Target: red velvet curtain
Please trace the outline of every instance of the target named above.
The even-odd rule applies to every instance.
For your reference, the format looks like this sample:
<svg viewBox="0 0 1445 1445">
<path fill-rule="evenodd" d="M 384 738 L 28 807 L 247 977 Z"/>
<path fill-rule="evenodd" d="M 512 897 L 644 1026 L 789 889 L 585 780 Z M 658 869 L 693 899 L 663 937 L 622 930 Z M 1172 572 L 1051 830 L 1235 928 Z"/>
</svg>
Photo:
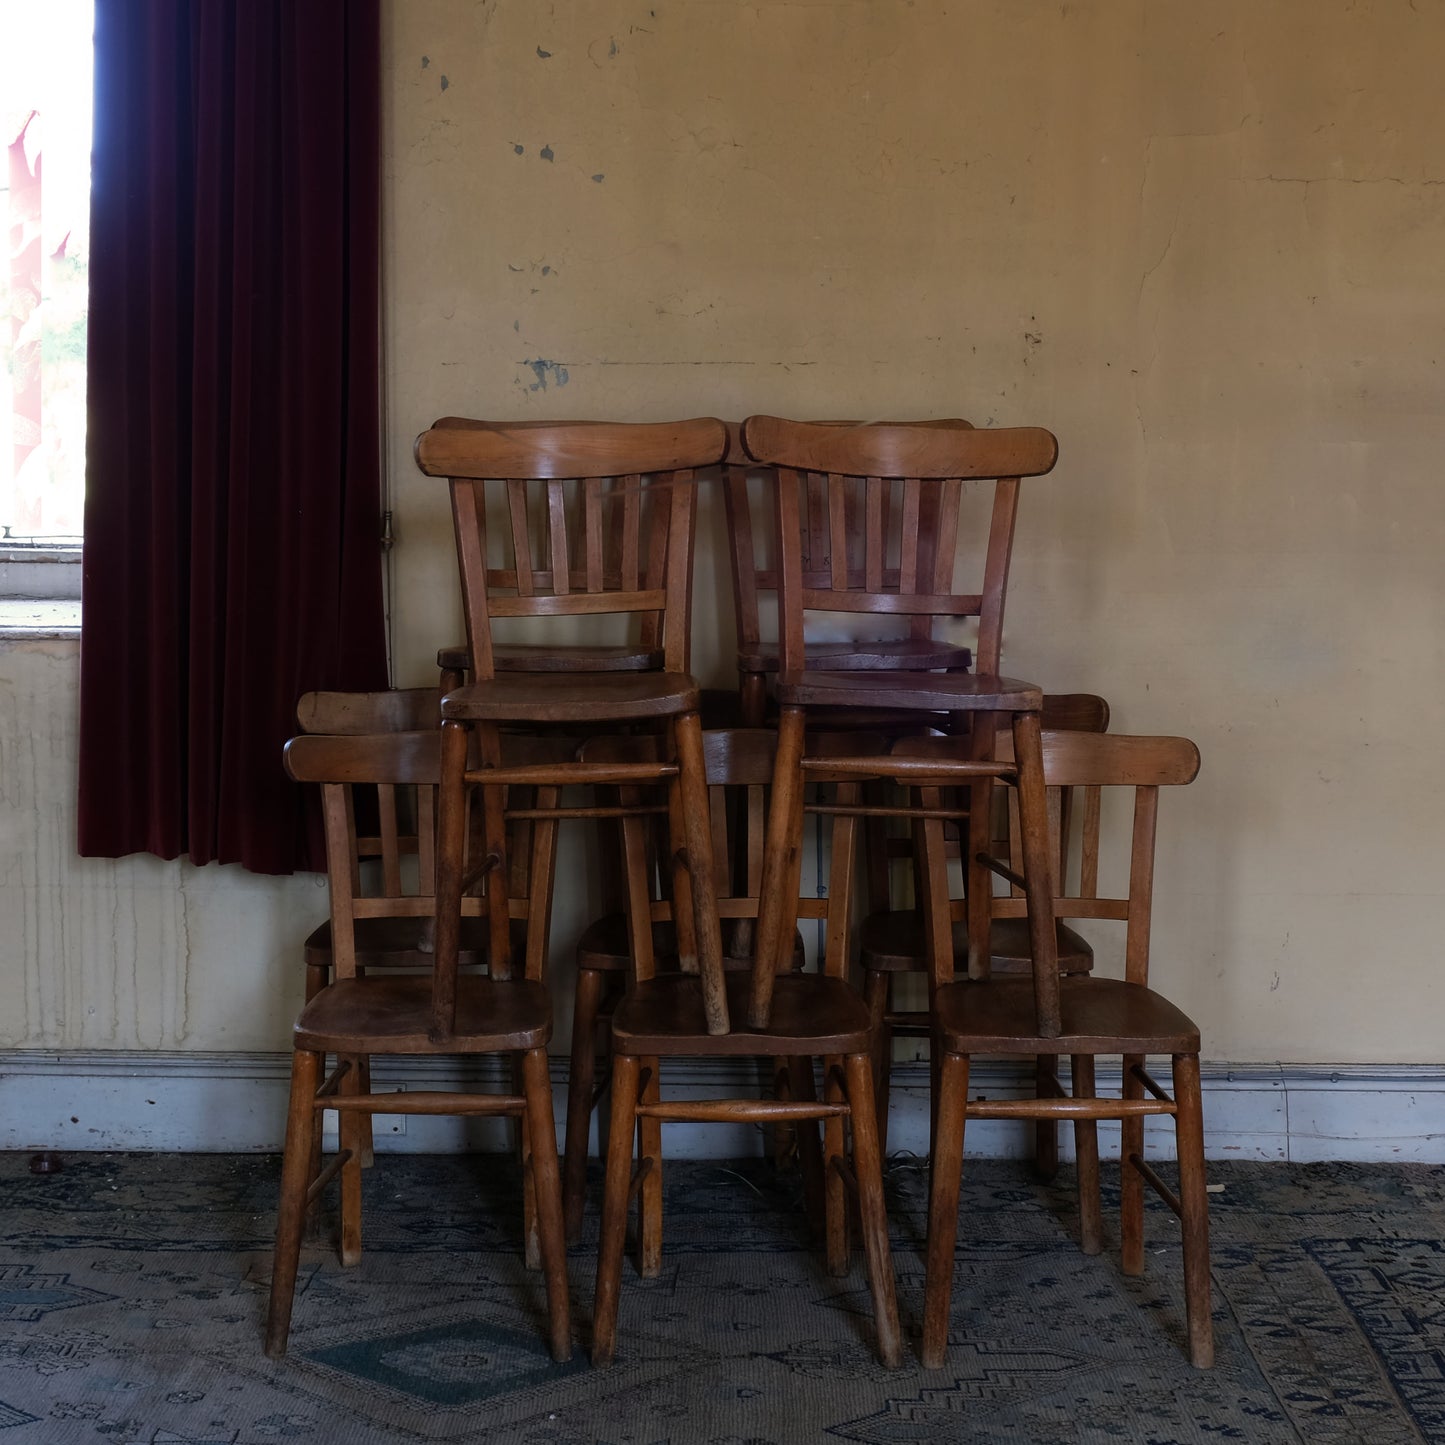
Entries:
<svg viewBox="0 0 1445 1445">
<path fill-rule="evenodd" d="M 301 791 L 285 778 L 279 757 L 301 692 L 316 687 L 370 688 L 386 686 L 380 539 L 379 426 L 379 0 L 97 0 L 88 389 L 89 395 L 82 643 L 79 852 L 109 858 L 140 850 L 274 873 L 324 865 Z"/>
</svg>

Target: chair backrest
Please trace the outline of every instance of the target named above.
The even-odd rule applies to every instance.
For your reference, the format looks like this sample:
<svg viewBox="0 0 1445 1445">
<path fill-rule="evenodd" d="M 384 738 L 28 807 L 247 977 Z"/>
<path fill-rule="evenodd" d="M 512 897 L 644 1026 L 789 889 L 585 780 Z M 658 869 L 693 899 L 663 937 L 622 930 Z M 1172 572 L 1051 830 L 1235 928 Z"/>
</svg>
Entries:
<svg viewBox="0 0 1445 1445">
<path fill-rule="evenodd" d="M 475 679 L 494 677 L 493 622 L 497 619 L 615 614 L 640 614 L 641 645 L 662 651 L 665 671 L 687 672 L 696 469 L 720 463 L 728 444 L 724 424 L 712 419 L 653 424 L 577 422 L 494 423 L 445 418 L 416 439 L 415 458 L 423 473 L 449 478 L 469 646 Z M 487 484 L 499 489 L 496 549 L 501 565 L 488 561 Z"/>
<path fill-rule="evenodd" d="M 434 935 L 436 870 L 436 803 L 440 758 L 437 688 L 365 693 L 310 693 L 298 703 L 298 719 L 312 731 L 289 742 L 283 755 L 289 774 L 298 781 L 321 783 L 332 906 L 333 964 L 337 978 L 354 975 L 356 918 L 396 917 L 420 919 L 427 925 L 418 932 L 418 953 L 429 953 Z M 527 925 L 522 965 L 525 977 L 540 979 L 545 971 L 549 938 L 551 887 L 557 840 L 555 823 L 524 817 L 508 822 L 515 862 L 507 887 L 509 915 Z M 502 761 L 507 766 L 551 763 L 570 757 L 571 747 L 565 740 L 508 735 L 502 738 Z M 475 883 L 461 900 L 464 917 L 486 915 L 486 870 L 479 870 Z M 494 977 L 509 978 L 518 961 L 510 955 L 487 965 Z M 377 828 L 358 829 L 358 814 L 367 819 L 375 808 Z M 380 859 L 379 878 L 361 865 Z M 403 861 L 414 853 L 418 863 L 413 871 Z"/>
<path fill-rule="evenodd" d="M 1082 789 L 1086 792 L 1085 842 L 1076 879 L 1065 875 L 1055 879 L 1054 915 L 1058 919 L 1115 919 L 1125 923 L 1125 977 L 1132 983 L 1147 984 L 1158 788 L 1188 784 L 1197 776 L 1201 760 L 1196 745 L 1186 738 L 1118 735 L 1072 731 L 1044 731 L 1042 738 L 1043 768 L 1046 787 L 1057 790 Z M 1126 886 L 1121 895 L 1101 896 L 1099 889 L 1099 792 L 1106 788 L 1133 789 L 1133 801 L 1127 853 Z M 934 986 L 951 980 L 953 959 L 950 941 L 929 934 Z M 995 900 L 995 914 L 1007 917 L 1025 916 L 1025 901 L 1021 896 Z M 1057 1002 L 1058 976 L 1045 977 L 1036 969 L 1034 979 L 1036 996 L 1051 994 Z M 1011 758 L 1011 739 L 1000 737 L 999 756 L 1005 760 Z M 928 846 L 941 845 L 941 832 L 934 831 Z M 1006 877 L 1015 871 L 995 862 Z"/>
<path fill-rule="evenodd" d="M 760 604 L 778 590 L 778 574 L 769 557 L 773 530 L 771 519 L 754 518 L 749 482 L 761 476 L 771 503 L 772 483 L 765 474 L 772 469 L 750 458 L 743 445 L 740 426 L 729 424 L 729 447 L 724 466 L 724 496 L 729 542 L 737 639 L 740 648 L 761 642 Z M 844 491 L 842 548 L 850 571 L 866 570 L 870 543 L 865 527 L 874 528 L 873 546 L 888 550 L 887 528 L 902 514 L 901 483 L 881 477 L 872 492 L 856 478 L 847 478 Z M 801 567 L 805 580 L 830 575 L 834 536 L 822 487 L 810 486 L 805 493 Z M 914 550 L 913 569 L 924 574 L 931 569 L 939 496 L 931 491 L 920 498 L 918 523 L 909 536 L 897 536 L 897 551 Z M 970 429 L 972 424 L 963 419 L 951 418 L 912 423 L 920 427 Z M 928 637 L 931 619 L 914 619 L 914 635 Z M 862 425 L 855 421 L 820 421 L 813 425 L 846 428 Z"/>
<path fill-rule="evenodd" d="M 356 977 L 356 927 L 359 920 L 378 918 L 435 919 L 435 796 L 439 780 L 440 736 L 436 730 L 365 735 L 306 734 L 292 739 L 283 750 L 287 772 L 295 781 L 321 784 L 331 911 L 332 967 L 336 979 Z M 356 827 L 355 789 L 375 787 L 415 794 L 419 864 L 414 880 L 407 879 L 400 867 L 384 867 L 379 887 L 369 885 L 361 862 L 369 855 Z"/>
<path fill-rule="evenodd" d="M 740 925 L 727 952 L 734 958 L 752 958 L 754 967 L 775 967 L 776 961 L 753 958 L 751 921 L 757 920 L 760 905 L 768 792 L 773 779 L 777 734 L 769 729 L 716 729 L 703 732 L 703 749 L 709 793 L 714 879 L 722 925 Z M 826 878 L 821 896 L 799 896 L 797 918 L 821 921 L 825 928 L 819 971 L 838 977 L 847 975 L 857 840 L 857 818 L 844 810 L 828 816 L 832 819 Z M 624 888 L 635 978 L 652 978 L 657 970 L 650 929 L 641 922 L 671 921 L 675 910 L 657 885 L 656 855 L 641 813 L 621 819 Z M 579 753 L 586 762 L 649 762 L 659 760 L 661 744 L 655 737 L 607 737 L 590 740 Z M 854 756 L 883 752 L 886 740 L 873 734 L 851 733 L 844 736 L 810 736 L 810 752 L 822 758 L 839 751 Z M 858 803 L 861 787 L 855 778 L 837 779 L 836 807 Z M 632 789 L 626 800 L 635 806 L 640 800 Z"/>
<path fill-rule="evenodd" d="M 743 444 L 750 457 L 777 470 L 777 543 L 781 668 L 783 676 L 800 677 L 804 667 L 804 613 L 810 611 L 876 613 L 909 617 L 915 636 L 931 636 L 934 618 L 978 617 L 977 671 L 996 674 L 1020 477 L 1047 473 L 1056 461 L 1057 445 L 1052 433 L 1036 428 L 988 430 L 920 423 L 870 423 L 849 427 L 754 416 L 743 422 Z M 966 594 L 954 590 L 962 482 L 992 479 L 996 489 L 979 591 Z M 896 562 L 891 547 L 884 489 L 891 483 L 899 488 Z M 850 531 L 862 541 L 861 559 L 846 548 Z M 826 568 L 804 569 L 804 559 L 827 555 Z M 862 525 L 849 526 L 849 513 L 862 507 Z"/>
</svg>

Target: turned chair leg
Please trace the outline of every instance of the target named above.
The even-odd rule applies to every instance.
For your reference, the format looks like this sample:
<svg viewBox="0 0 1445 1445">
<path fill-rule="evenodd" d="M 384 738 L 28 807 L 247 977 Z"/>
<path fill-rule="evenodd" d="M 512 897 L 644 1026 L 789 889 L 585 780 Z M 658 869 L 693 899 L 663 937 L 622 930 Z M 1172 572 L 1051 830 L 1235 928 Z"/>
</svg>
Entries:
<svg viewBox="0 0 1445 1445">
<path fill-rule="evenodd" d="M 352 1267 L 360 1263 L 362 1251 L 362 1155 L 369 1131 L 370 1116 L 352 1108 L 338 1110 L 338 1148 L 349 1156 L 340 1169 L 340 1260 L 343 1266 Z M 364 1092 L 359 1060 L 353 1058 L 351 1068 L 344 1073 L 338 1093 L 342 1097 L 360 1095 Z"/>
<path fill-rule="evenodd" d="M 1190 1361 L 1197 1368 L 1209 1368 L 1214 1364 L 1208 1230 L 1208 1201 L 1198 1054 L 1174 1055 L 1173 1079 L 1177 1109 L 1176 1127 L 1187 1322 Z"/>
<path fill-rule="evenodd" d="M 795 1127 L 799 1164 L 802 1179 L 805 1213 L 814 1235 L 826 1233 L 826 1187 L 824 1181 L 824 1160 L 819 1141 L 817 1121 L 808 1119 L 799 1119 Z M 817 1097 L 812 1060 L 805 1057 L 791 1057 L 787 1065 L 790 1098 L 800 1102 L 815 1102 Z"/>
<path fill-rule="evenodd" d="M 891 974 L 881 970 L 869 970 L 865 978 L 865 998 L 874 1045 L 873 1071 L 876 1119 L 880 1153 L 886 1165 L 891 1081 L 892 1046 L 892 1032 L 886 1021 L 891 995 Z"/>
<path fill-rule="evenodd" d="M 288 1337 L 310 1182 L 315 1176 L 311 1169 L 313 1135 L 320 1132 L 314 1102 L 324 1057 L 311 1052 L 299 1051 L 294 1054 L 267 1325 L 264 1348 L 268 1357 L 277 1358 L 285 1355 Z"/>
<path fill-rule="evenodd" d="M 661 1273 L 663 1209 L 662 1178 L 662 1123 L 656 1116 L 639 1115 L 637 1119 L 637 1156 L 639 1167 L 646 1169 L 639 1191 L 639 1211 L 637 1268 L 640 1278 L 655 1278 Z M 641 1060 L 645 1078 L 639 1102 L 654 1105 L 661 1101 L 659 1060 L 653 1056 Z"/>
<path fill-rule="evenodd" d="M 512 1120 L 513 1148 L 519 1164 L 523 1189 L 523 1219 L 524 1265 L 528 1271 L 542 1270 L 542 1253 L 539 1233 L 536 1182 L 533 1169 L 530 1125 L 525 1117 Z M 525 1093 L 524 1057 L 514 1057 L 512 1061 L 512 1084 L 514 1092 Z"/>
<path fill-rule="evenodd" d="M 551 1080 L 546 1050 L 539 1048 L 525 1052 L 520 1062 L 526 1101 L 526 1129 L 529 1145 L 530 1172 L 534 1181 L 538 1240 L 547 1299 L 551 1353 L 554 1359 L 562 1362 L 571 1358 L 572 1346 L 566 1268 L 566 1244 L 561 1205 L 561 1192 Z"/>
<path fill-rule="evenodd" d="M 883 1191 L 881 1154 L 878 1145 L 869 1054 L 855 1053 L 846 1058 L 846 1092 L 852 1126 L 854 1158 L 854 1175 L 858 1188 L 859 1217 L 873 1304 L 879 1357 L 884 1367 L 895 1368 L 902 1364 L 902 1345 Z"/>
<path fill-rule="evenodd" d="M 1081 1251 L 1088 1256 L 1101 1252 L 1103 1241 L 1097 1121 L 1090 1119 L 1078 1119 L 1074 1125 Z M 1093 1055 L 1075 1055 L 1071 1057 L 1072 1091 L 1074 1098 L 1091 1098 L 1096 1095 L 1095 1062 Z"/>
<path fill-rule="evenodd" d="M 1121 1120 L 1120 1173 L 1121 1199 L 1120 1225 L 1121 1243 L 1121 1270 L 1127 1275 L 1142 1275 L 1145 1267 L 1144 1244 L 1144 1179 L 1131 1161 L 1144 1155 L 1144 1120 L 1140 1115 Z M 1127 1100 L 1142 1099 L 1145 1091 L 1142 1082 L 1134 1075 L 1134 1069 L 1144 1067 L 1143 1055 L 1125 1055 L 1122 1060 L 1123 1080 L 1122 1097 Z"/>
<path fill-rule="evenodd" d="M 564 1158 L 564 1212 L 568 1243 L 575 1243 L 581 1236 L 585 1204 L 587 1164 L 596 1075 L 596 1033 L 605 981 L 602 970 L 582 968 L 578 972 L 574 1001 Z"/>
<path fill-rule="evenodd" d="M 1034 1167 L 1036 1175 L 1044 1181 L 1050 1181 L 1058 1174 L 1059 1162 L 1058 1125 L 1054 1119 L 1038 1119 L 1034 1125 Z M 1036 1097 L 1047 1098 L 1057 1084 L 1057 1057 L 1050 1055 L 1038 1055 L 1035 1060 Z"/>
<path fill-rule="evenodd" d="M 641 1062 L 637 1057 L 614 1054 L 612 1065 L 612 1100 L 596 1278 L 591 1363 L 596 1367 L 610 1365 L 615 1357 L 620 1288 L 633 1157 L 633 1146 Z"/>
<path fill-rule="evenodd" d="M 936 1052 L 942 1053 L 937 1123 L 934 1135 L 926 1255 L 924 1318 L 921 1359 L 925 1369 L 941 1368 L 945 1362 L 957 1233 L 969 1069 L 968 1057 L 944 1052 L 935 1040 Z"/>
<path fill-rule="evenodd" d="M 837 1166 L 845 1162 L 845 1135 L 843 1115 L 825 1117 L 823 1153 L 826 1269 L 831 1276 L 844 1277 L 849 1272 L 849 1234 L 845 1180 Z M 824 1099 L 829 1104 L 843 1103 L 845 1094 L 841 1069 L 842 1059 L 827 1057 L 824 1061 Z M 869 1100 L 872 1099 L 870 1070 Z"/>
<path fill-rule="evenodd" d="M 765 675 L 760 673 L 740 673 L 740 726 L 744 728 L 761 728 L 765 723 L 767 691 Z"/>
</svg>

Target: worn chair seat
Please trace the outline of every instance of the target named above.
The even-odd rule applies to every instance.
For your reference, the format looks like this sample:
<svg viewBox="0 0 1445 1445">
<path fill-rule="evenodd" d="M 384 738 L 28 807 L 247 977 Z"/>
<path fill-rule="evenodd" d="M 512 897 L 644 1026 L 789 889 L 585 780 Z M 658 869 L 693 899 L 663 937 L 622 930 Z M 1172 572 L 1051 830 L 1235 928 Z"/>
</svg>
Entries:
<svg viewBox="0 0 1445 1445">
<path fill-rule="evenodd" d="M 1061 1038 L 1042 1037 L 1036 1028 L 1033 984 L 1024 978 L 977 982 L 961 981 L 941 987 L 935 994 L 935 1024 L 947 1050 L 957 1054 L 1050 1053 L 1088 1054 L 1092 1053 L 1161 1054 L 1197 1053 L 1200 1046 L 1199 1028 L 1178 1008 L 1152 989 L 1122 980 L 1074 976 L 1060 979 Z"/>
<path fill-rule="evenodd" d="M 706 1039 L 708 1055 L 812 1056 L 861 1053 L 869 1048 L 869 1023 L 866 1006 L 856 992 L 842 979 L 816 974 L 782 974 L 775 980 L 769 1026 L 759 1029 L 745 1026 L 750 975 L 743 971 L 726 976 L 729 1010 L 734 1023 L 733 1031 L 723 1036 L 707 1036 L 700 977 L 689 974 L 669 975 L 635 983 L 613 1014 L 612 1031 L 614 1052 L 638 1056 L 698 1053 L 698 1039 Z"/>
<path fill-rule="evenodd" d="M 621 645 L 592 645 L 548 646 L 517 644 L 493 644 L 493 654 L 496 671 L 504 673 L 597 673 L 658 671 L 664 666 L 663 652 L 659 649 Z M 470 653 L 465 643 L 439 649 L 437 656 L 438 667 L 445 672 L 466 673 L 471 667 Z"/>
<path fill-rule="evenodd" d="M 441 711 L 443 719 L 464 721 L 581 723 L 601 720 L 624 721 L 671 717 L 699 711 L 701 693 L 695 680 L 686 673 L 662 672 L 658 673 L 605 673 L 585 676 L 558 674 L 508 674 L 458 687 L 442 698 Z"/>
<path fill-rule="evenodd" d="M 421 973 L 338 979 L 305 1006 L 295 1026 L 294 1040 L 296 1049 L 332 1052 L 383 1054 L 445 1054 L 522 1051 L 545 1046 L 552 1033 L 550 996 L 544 984 L 529 979 L 500 981 L 487 976 L 462 975 L 457 978 L 456 1026 L 452 1036 L 436 1044 L 429 1037 L 432 1015 L 432 978 Z"/>
<path fill-rule="evenodd" d="M 926 969 L 923 915 L 918 910 L 879 911 L 867 916 L 860 928 L 860 952 L 863 968 L 868 971 L 918 971 Z M 1027 919 L 993 919 L 990 928 L 991 971 L 996 975 L 1031 975 L 1032 962 Z M 1068 974 L 1086 973 L 1092 969 L 1094 960 L 1092 946 L 1065 923 L 1055 924 L 1060 972 Z M 967 920 L 958 920 L 953 927 L 954 955 L 967 957 L 968 940 Z"/>
<path fill-rule="evenodd" d="M 577 960 L 579 968 L 609 971 L 624 971 L 629 967 L 630 947 L 626 916 L 619 912 L 594 919 L 579 939 Z M 675 971 L 677 963 L 676 929 L 671 921 L 660 921 L 652 924 L 652 946 L 658 969 Z M 800 970 L 804 962 L 804 946 L 801 934 L 795 934 L 795 947 L 791 962 L 779 964 L 779 972 Z M 725 950 L 724 966 L 730 969 L 745 969 L 751 966 L 751 958 L 735 956 Z M 728 931 L 724 923 L 724 942 L 726 946 Z"/>
<path fill-rule="evenodd" d="M 805 643 L 807 666 L 831 670 L 929 671 L 935 669 L 968 669 L 973 661 L 970 647 L 929 639 L 905 638 L 885 640 L 857 640 Z M 780 651 L 777 643 L 760 643 L 738 648 L 738 664 L 740 671 L 775 673 L 780 669 Z"/>
<path fill-rule="evenodd" d="M 433 919 L 390 916 L 356 920 L 356 964 L 359 969 L 429 966 L 433 955 Z M 463 917 L 461 924 L 460 966 L 473 967 L 485 964 L 488 952 L 488 921 L 482 917 Z M 333 956 L 331 921 L 327 919 L 313 931 L 303 945 L 306 966 L 330 968 Z M 519 958 L 526 942 L 526 921 L 518 918 L 511 923 L 513 958 Z"/>
<path fill-rule="evenodd" d="M 779 704 L 788 707 L 842 706 L 891 710 L 903 709 L 942 712 L 1039 712 L 1042 707 L 1042 690 L 1035 684 L 990 674 L 821 671 L 807 671 L 793 680 L 779 679 L 775 691 Z"/>
</svg>

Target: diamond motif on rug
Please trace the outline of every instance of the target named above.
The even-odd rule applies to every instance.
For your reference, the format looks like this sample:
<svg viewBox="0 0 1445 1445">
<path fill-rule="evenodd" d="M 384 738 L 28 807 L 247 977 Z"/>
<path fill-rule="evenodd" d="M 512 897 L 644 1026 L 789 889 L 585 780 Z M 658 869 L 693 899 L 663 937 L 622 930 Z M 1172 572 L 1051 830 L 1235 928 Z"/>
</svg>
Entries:
<svg viewBox="0 0 1445 1445">
<path fill-rule="evenodd" d="M 471 1404 L 588 1369 L 580 1355 L 564 1365 L 553 1361 L 536 1335 L 477 1319 L 410 1331 L 402 1334 L 360 1339 L 306 1352 L 307 1359 L 437 1406 L 452 1407 Z"/>
<path fill-rule="evenodd" d="M 114 1298 L 110 1295 L 92 1289 L 69 1284 L 69 1274 L 35 1274 L 30 1265 L 0 1266 L 0 1320 L 12 1322 L 35 1322 L 51 1312 Z"/>
</svg>

